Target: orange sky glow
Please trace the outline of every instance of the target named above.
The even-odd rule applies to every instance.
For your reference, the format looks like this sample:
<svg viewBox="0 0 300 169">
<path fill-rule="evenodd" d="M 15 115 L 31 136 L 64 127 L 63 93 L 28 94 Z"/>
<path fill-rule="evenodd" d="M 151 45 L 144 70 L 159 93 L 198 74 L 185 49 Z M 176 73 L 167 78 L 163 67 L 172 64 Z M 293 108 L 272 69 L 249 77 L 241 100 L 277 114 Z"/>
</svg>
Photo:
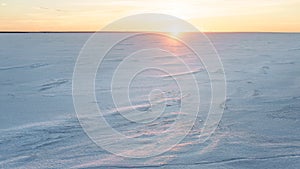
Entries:
<svg viewBox="0 0 300 169">
<path fill-rule="evenodd" d="M 96 31 L 108 24 L 122 17 L 142 13 L 159 13 L 171 15 L 185 20 L 197 27 L 200 31 L 213 32 L 300 32 L 300 0 L 247 0 L 243 1 L 239 0 L 186 0 L 182 1 L 168 0 L 163 1 L 159 0 L 87 0 L 25 0 L 0 0 L 0 31 Z"/>
</svg>

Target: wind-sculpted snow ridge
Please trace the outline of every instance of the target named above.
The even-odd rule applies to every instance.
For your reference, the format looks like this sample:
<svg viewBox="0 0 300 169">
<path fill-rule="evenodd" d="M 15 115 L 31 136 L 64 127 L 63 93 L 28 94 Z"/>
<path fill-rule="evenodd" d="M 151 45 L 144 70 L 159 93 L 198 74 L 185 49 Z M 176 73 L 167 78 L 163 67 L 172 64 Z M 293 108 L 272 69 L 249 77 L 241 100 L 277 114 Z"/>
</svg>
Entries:
<svg viewBox="0 0 300 169">
<path fill-rule="evenodd" d="M 90 35 L 86 34 L 29 34 L 0 34 L 7 37 L 0 39 L 1 48 L 0 87 L 0 168 L 24 169 L 63 168 L 89 168 L 93 169 L 104 168 L 121 168 L 220 169 L 284 168 L 291 169 L 298 169 L 300 165 L 300 146 L 299 129 L 300 95 L 299 91 L 300 57 L 300 34 L 289 34 L 247 33 L 235 34 L 225 33 L 208 35 L 220 54 L 226 75 L 227 83 L 227 99 L 218 106 L 225 109 L 222 119 L 213 135 L 204 143 L 199 141 L 200 134 L 205 136 L 209 134 L 201 132 L 206 119 L 205 113 L 209 107 L 209 94 L 210 85 L 209 80 L 205 78 L 206 72 L 196 68 L 204 68 L 201 64 L 195 64 L 191 66 L 192 74 L 184 69 L 178 69 L 178 62 L 167 54 L 151 62 L 171 69 L 170 74 L 179 75 L 174 78 L 185 80 L 188 75 L 199 77 L 201 104 L 198 116 L 191 130 L 183 140 L 166 152 L 157 156 L 144 158 L 127 158 L 115 155 L 98 146 L 86 135 L 77 118 L 73 107 L 71 82 L 75 62 L 81 47 Z M 189 99 L 189 93 L 180 93 L 176 90 L 176 84 L 166 85 L 173 80 L 165 73 L 150 70 L 132 80 L 130 97 L 132 105 L 116 107 L 112 103 L 110 86 L 109 82 L 113 72 L 108 70 L 115 70 L 119 62 L 123 61 L 122 54 L 128 48 L 135 47 L 131 41 L 117 46 L 99 69 L 104 72 L 103 77 L 95 79 L 96 101 L 103 113 L 91 118 L 104 118 L 111 127 L 122 134 L 132 138 L 148 138 L 149 143 L 156 134 L 166 131 L 175 120 L 178 115 L 188 116 L 188 113 L 179 111 L 180 105 L 185 99 Z M 140 124 L 129 120 L 121 115 L 137 109 L 141 113 L 149 112 L 162 104 L 165 105 L 165 114 L 158 118 L 145 124 Z M 190 63 L 200 63 L 195 60 L 189 60 L 190 56 L 184 54 L 179 57 Z M 152 95 L 150 102 L 148 95 L 156 87 L 160 87 L 161 91 Z M 150 38 L 146 43 L 163 44 L 158 38 L 152 42 Z M 141 64 L 143 60 L 131 59 L 132 64 Z M 216 70 L 209 73 L 222 74 L 221 70 Z"/>
<path fill-rule="evenodd" d="M 39 91 L 43 91 L 48 90 L 53 88 L 58 87 L 69 82 L 69 80 L 67 79 L 55 79 L 57 80 L 53 80 L 41 85 Z"/>
<path fill-rule="evenodd" d="M 46 66 L 50 65 L 49 64 L 43 63 L 34 63 L 36 64 L 24 65 L 9 66 L 7 67 L 0 67 L 0 71 L 8 70 L 21 69 L 26 69 L 31 70 L 29 69 L 34 69 Z"/>
<path fill-rule="evenodd" d="M 195 74 L 199 72 L 206 70 L 204 69 L 197 69 L 193 70 L 180 72 L 175 73 L 166 75 L 162 75 L 162 77 L 170 77 L 181 76 L 191 74 Z"/>
<path fill-rule="evenodd" d="M 0 142 L 1 147 L 0 166 L 4 168 L 111 168 L 183 168 L 225 168 L 237 166 L 242 166 L 249 168 L 256 166 L 261 167 L 268 166 L 268 163 L 278 163 L 279 166 L 289 166 L 286 168 L 293 168 L 297 166 L 300 156 L 300 141 L 296 136 L 293 138 L 289 137 L 285 138 L 270 136 L 259 136 L 255 133 L 251 134 L 237 131 L 234 127 L 241 125 L 237 122 L 231 123 L 231 125 L 220 123 L 216 132 L 205 144 L 200 144 L 198 138 L 203 120 L 198 118 L 192 130 L 184 140 L 169 151 L 161 155 L 153 157 L 138 159 L 127 158 L 114 155 L 102 149 L 94 144 L 84 133 L 75 117 L 69 117 L 65 119 L 5 130 L 1 131 Z M 160 121 L 156 121 L 147 125 L 147 128 L 140 128 L 142 132 L 139 132 L 138 125 L 127 121 L 117 125 L 112 125 L 112 127 L 131 137 L 152 137 L 158 132 L 162 132 L 176 116 L 169 115 Z M 272 152 L 264 151 L 265 148 Z M 235 151 L 234 155 L 229 152 Z M 115 114 L 111 114 L 108 116 L 115 116 Z"/>
<path fill-rule="evenodd" d="M 107 166 L 112 167 L 117 166 L 127 168 L 134 166 L 136 167 L 147 166 L 159 166 L 163 163 L 167 164 L 175 158 L 175 157 L 190 153 L 190 150 L 184 150 L 185 147 L 192 146 L 197 144 L 197 135 L 199 131 L 195 131 L 188 136 L 191 138 L 175 147 L 168 154 L 157 157 L 145 159 L 128 159 L 111 154 L 96 146 L 84 133 L 75 117 L 62 120 L 44 123 L 40 123 L 1 131 L 0 142 L 1 147 L 0 166 L 3 168 L 47 168 L 52 167 L 59 168 L 72 167 L 77 168 L 93 166 L 103 167 Z M 134 123 L 127 122 L 127 125 L 112 126 L 115 128 L 124 130 L 123 131 L 128 135 L 132 137 L 151 137 L 155 135 L 155 133 L 163 131 L 169 124 L 168 120 L 171 120 L 177 116 L 166 117 L 160 122 L 153 123 L 152 126 L 148 125 L 147 131 L 143 129 L 139 133 Z M 118 162 L 115 161 L 117 158 Z"/>
</svg>

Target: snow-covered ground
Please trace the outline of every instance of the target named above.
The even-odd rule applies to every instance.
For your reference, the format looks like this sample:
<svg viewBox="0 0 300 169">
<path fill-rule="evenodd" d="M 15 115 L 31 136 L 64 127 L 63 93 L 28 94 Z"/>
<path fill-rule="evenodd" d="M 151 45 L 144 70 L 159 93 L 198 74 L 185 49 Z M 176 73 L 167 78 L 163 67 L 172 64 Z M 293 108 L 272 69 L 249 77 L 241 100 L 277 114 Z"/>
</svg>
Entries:
<svg viewBox="0 0 300 169">
<path fill-rule="evenodd" d="M 268 33 L 215 33 L 207 34 L 221 57 L 226 75 L 227 89 L 227 96 L 224 113 L 216 131 L 207 142 L 202 144 L 197 140 L 204 118 L 199 116 L 191 131 L 184 140 L 170 150 L 158 156 L 145 158 L 127 158 L 114 155 L 97 146 L 84 132 L 77 120 L 73 105 L 72 94 L 72 76 L 76 60 L 82 47 L 91 34 L 87 33 L 30 33 L 10 34 L 0 33 L 0 164 L 0 168 L 140 168 L 240 168 L 300 168 L 300 76 L 300 34 Z M 166 79 L 170 77 L 153 70 L 133 80 L 130 98 L 134 107 L 141 111 L 146 111 L 150 108 L 146 97 L 152 89 L 159 88 L 164 91 L 164 95 L 168 98 L 165 110 L 170 113 L 160 120 L 152 122 L 146 129 L 120 118 L 111 103 L 110 97 L 106 87 L 112 75 L 110 70 L 114 70 L 122 58 L 122 53 L 132 46 L 129 42 L 115 48 L 106 59 L 100 68 L 96 78 L 96 91 L 99 107 L 104 110 L 107 121 L 116 129 L 127 135 L 150 137 L 165 130 L 176 120 L 177 109 L 181 100 L 186 98 L 178 94 L 176 85 L 160 79 Z M 189 73 L 178 68 L 175 60 L 166 57 L 152 60 L 174 70 L 173 76 L 183 76 L 191 73 L 199 77 L 200 93 L 209 95 L 205 89 L 210 87 L 208 81 L 200 78 L 207 76 L 201 64 L 192 58 L 185 59 L 193 67 Z M 168 47 L 173 51 L 179 47 L 174 44 Z M 118 111 L 129 111 L 128 107 L 123 107 Z M 148 80 L 154 75 L 157 80 Z M 152 43 L 159 43 L 156 38 Z M 203 107 L 207 106 L 204 99 Z M 142 129 L 148 131 L 143 133 Z"/>
</svg>

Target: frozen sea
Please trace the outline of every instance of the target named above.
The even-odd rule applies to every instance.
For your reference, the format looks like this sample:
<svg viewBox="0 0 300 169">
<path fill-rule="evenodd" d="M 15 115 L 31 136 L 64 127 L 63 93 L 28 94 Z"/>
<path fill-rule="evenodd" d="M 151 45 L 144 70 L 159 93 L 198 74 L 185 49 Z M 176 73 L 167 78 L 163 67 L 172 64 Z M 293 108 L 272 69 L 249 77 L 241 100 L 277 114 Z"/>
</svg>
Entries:
<svg viewBox="0 0 300 169">
<path fill-rule="evenodd" d="M 76 117 L 72 97 L 72 77 L 76 60 L 84 44 L 92 34 L 88 33 L 0 33 L 0 168 L 173 168 L 207 168 L 211 169 L 250 168 L 283 168 L 296 169 L 300 168 L 300 42 L 300 34 L 294 33 L 208 33 L 207 35 L 220 55 L 226 75 L 227 93 L 226 103 L 223 104 L 224 112 L 221 120 L 214 134 L 203 145 L 196 140 L 203 121 L 200 116 L 196 121 L 193 128 L 180 143 L 168 151 L 157 156 L 145 158 L 128 158 L 115 155 L 96 145 L 85 133 Z M 144 134 L 140 126 L 119 118 L 118 114 L 112 105 L 107 87 L 112 73 L 122 58 L 119 57 L 132 47 L 134 42 L 129 41 L 114 48 L 100 68 L 103 73 L 96 77 L 96 92 L 99 106 L 104 110 L 108 122 L 116 129 L 125 134 L 149 137 L 157 132 L 163 132 L 176 118 L 175 112 L 181 99 L 176 90 L 176 86 L 158 78 L 167 78 L 162 74 L 153 71 L 137 77 L 142 83 L 133 83 L 130 95 L 133 106 L 140 111 L 147 111 L 149 107 L 146 96 L 151 89 L 159 87 L 164 91 L 168 98 L 166 110 L 174 114 L 161 119 L 147 128 Z M 201 76 L 206 72 L 201 70 L 202 65 L 192 58 L 185 60 L 192 65 L 192 72 L 186 72 L 180 69 L 177 64 L 166 57 L 152 61 L 174 69 L 174 76 L 183 76 L 190 73 Z M 147 43 L 157 43 L 165 46 L 176 52 L 178 46 L 160 42 L 159 39 L 148 39 Z M 200 77 L 199 86 L 209 87 L 208 82 Z M 149 75 L 156 75 L 157 81 L 147 80 Z M 121 110 L 128 111 L 125 106 Z M 204 100 L 203 107 L 207 106 Z"/>
</svg>

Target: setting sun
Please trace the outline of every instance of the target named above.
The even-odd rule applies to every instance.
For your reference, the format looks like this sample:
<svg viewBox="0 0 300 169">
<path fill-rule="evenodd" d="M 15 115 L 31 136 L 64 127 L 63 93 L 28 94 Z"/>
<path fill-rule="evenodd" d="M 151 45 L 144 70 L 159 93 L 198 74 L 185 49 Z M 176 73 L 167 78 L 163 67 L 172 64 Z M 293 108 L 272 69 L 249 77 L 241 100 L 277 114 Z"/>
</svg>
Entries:
<svg viewBox="0 0 300 169">
<path fill-rule="evenodd" d="M 178 27 L 173 26 L 175 27 L 170 27 L 169 29 L 169 33 L 174 36 L 179 36 L 181 33 L 186 32 L 188 31 L 178 29 Z"/>
<path fill-rule="evenodd" d="M 181 32 L 177 31 L 173 31 L 173 33 L 171 30 L 170 34 L 174 36 L 178 36 Z"/>
<path fill-rule="evenodd" d="M 41 169 L 58 168 L 139 168 L 168 169 L 181 168 L 188 169 L 205 168 L 212 169 L 229 168 L 233 169 L 248 168 L 300 168 L 300 141 L 299 137 L 300 117 L 300 68 L 300 0 L 124 0 L 0 0 L 0 135 L 0 167 L 12 169 L 23 168 L 37 168 Z"/>
</svg>

